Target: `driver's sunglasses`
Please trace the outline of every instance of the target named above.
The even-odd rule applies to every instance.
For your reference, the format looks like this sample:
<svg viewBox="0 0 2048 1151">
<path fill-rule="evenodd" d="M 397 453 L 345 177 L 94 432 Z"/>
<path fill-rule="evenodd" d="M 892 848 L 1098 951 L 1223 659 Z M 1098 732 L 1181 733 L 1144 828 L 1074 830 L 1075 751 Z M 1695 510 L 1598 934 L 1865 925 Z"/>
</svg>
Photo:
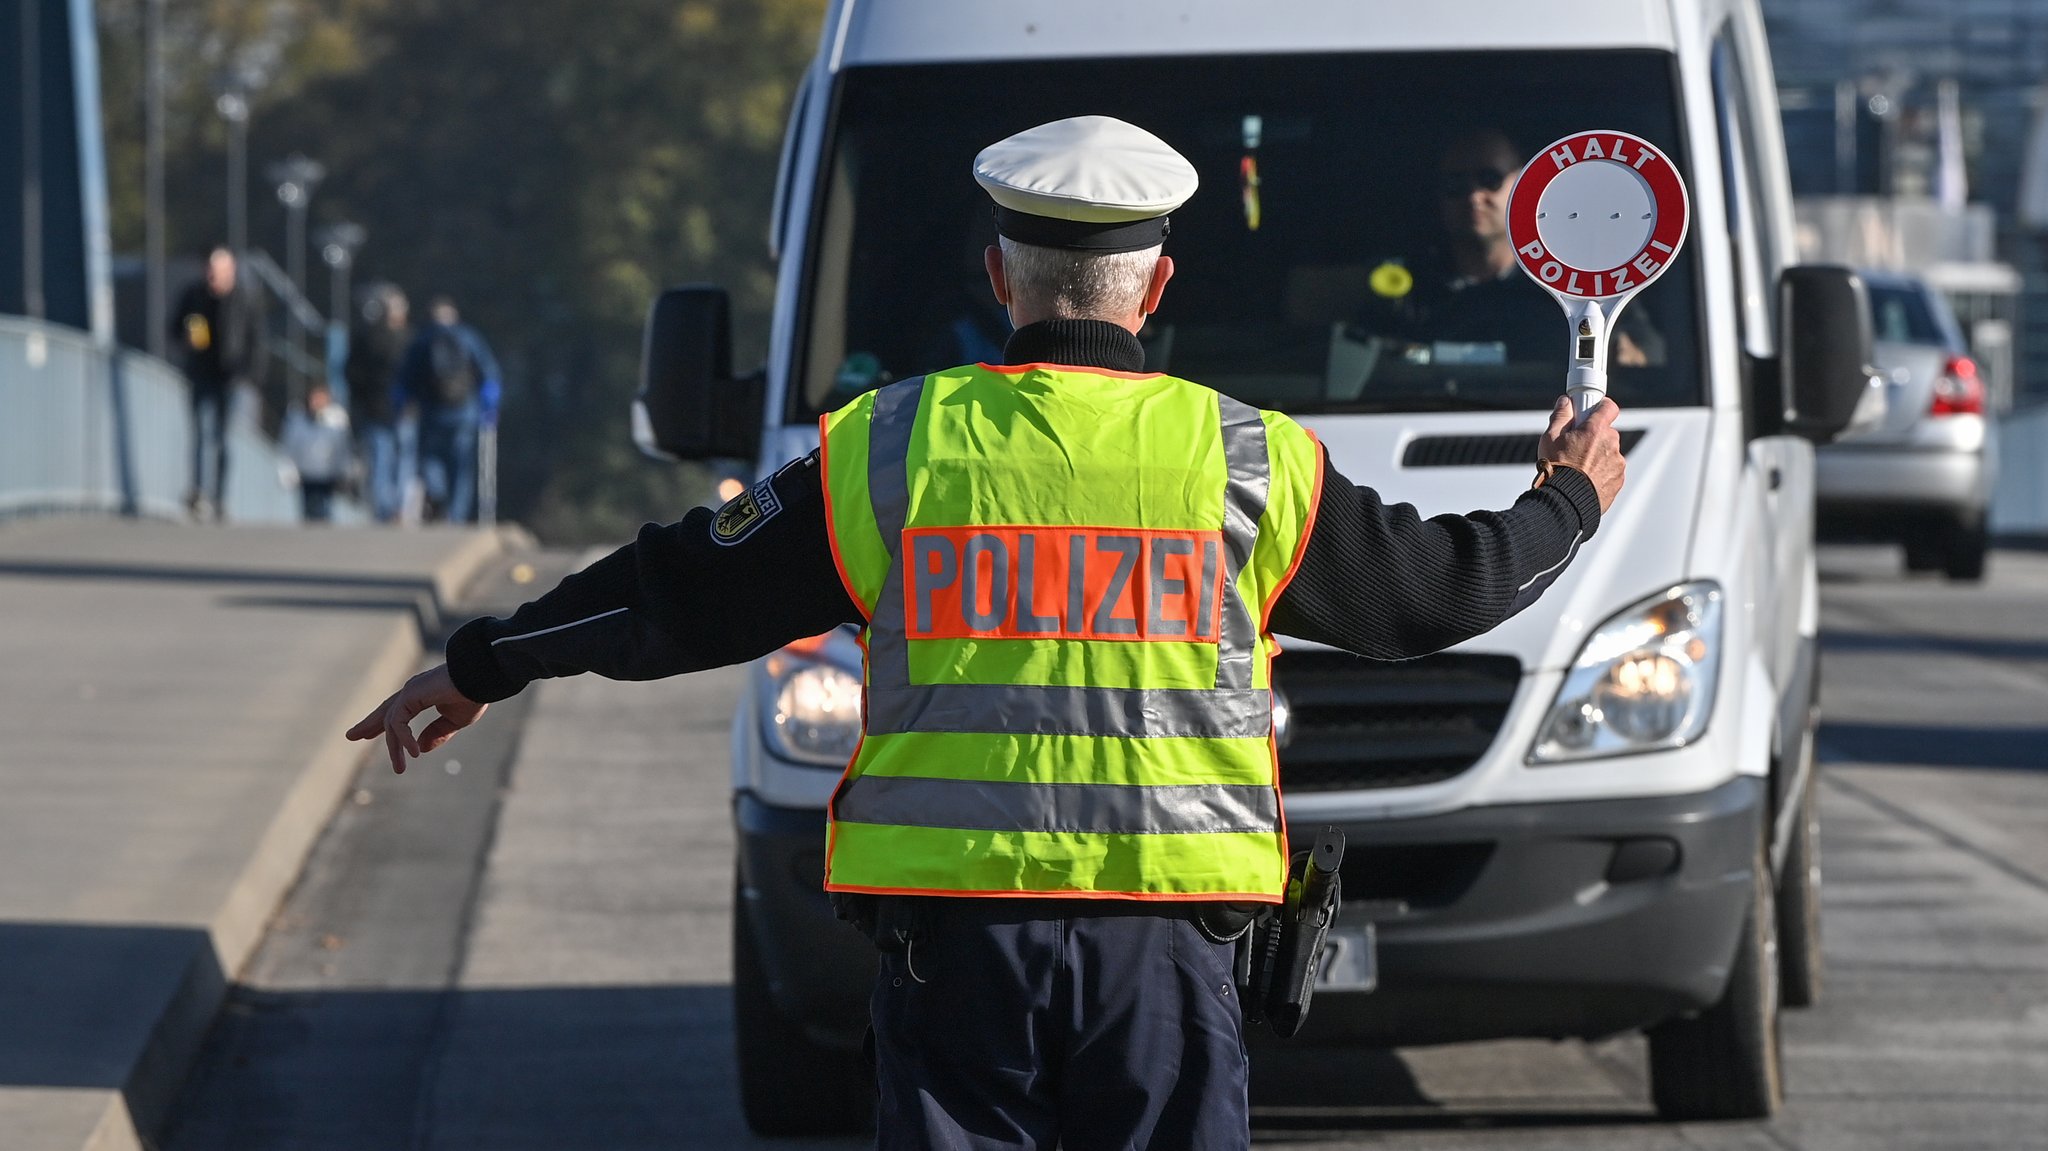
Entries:
<svg viewBox="0 0 2048 1151">
<path fill-rule="evenodd" d="M 1476 191 L 1498 191 L 1511 174 L 1493 166 L 1467 170 L 1439 172 L 1439 191 L 1442 198 L 1453 199 L 1467 196 Z"/>
</svg>

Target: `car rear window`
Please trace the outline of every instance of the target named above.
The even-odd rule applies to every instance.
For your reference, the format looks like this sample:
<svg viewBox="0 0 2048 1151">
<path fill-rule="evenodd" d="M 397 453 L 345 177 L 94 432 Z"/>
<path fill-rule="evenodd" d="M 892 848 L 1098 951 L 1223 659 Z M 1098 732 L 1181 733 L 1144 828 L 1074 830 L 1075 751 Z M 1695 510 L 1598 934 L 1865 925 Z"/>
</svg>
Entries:
<svg viewBox="0 0 2048 1151">
<path fill-rule="evenodd" d="M 1944 346 L 1947 342 L 1925 296 L 1919 291 L 1907 288 L 1872 286 L 1869 290 L 1874 339 L 1881 341 L 1939 346 Z"/>
</svg>

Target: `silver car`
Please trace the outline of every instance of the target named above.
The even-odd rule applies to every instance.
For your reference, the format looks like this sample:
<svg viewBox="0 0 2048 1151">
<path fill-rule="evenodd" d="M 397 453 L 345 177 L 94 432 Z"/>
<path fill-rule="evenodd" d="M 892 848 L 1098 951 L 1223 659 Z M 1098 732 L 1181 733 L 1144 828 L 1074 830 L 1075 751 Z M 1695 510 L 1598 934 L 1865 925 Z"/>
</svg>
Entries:
<svg viewBox="0 0 2048 1151">
<path fill-rule="evenodd" d="M 1919 279 L 1898 272 L 1865 271 L 1873 323 L 1873 364 L 1886 385 L 1887 410 L 1882 422 L 1817 450 L 1818 528 L 1823 537 L 1902 542 L 1908 571 L 1942 571 L 1953 580 L 1980 580 L 1984 574 L 1987 548 L 1986 516 L 1994 477 L 1986 389 L 1953 315 L 1940 295 Z"/>
</svg>

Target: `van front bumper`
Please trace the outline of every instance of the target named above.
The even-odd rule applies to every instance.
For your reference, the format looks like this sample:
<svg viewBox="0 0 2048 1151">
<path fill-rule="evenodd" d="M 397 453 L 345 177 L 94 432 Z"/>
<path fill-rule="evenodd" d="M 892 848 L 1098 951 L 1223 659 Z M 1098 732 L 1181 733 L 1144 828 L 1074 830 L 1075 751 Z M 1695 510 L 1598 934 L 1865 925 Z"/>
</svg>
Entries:
<svg viewBox="0 0 2048 1151">
<path fill-rule="evenodd" d="M 1710 791 L 1683 796 L 1473 808 L 1434 817 L 1340 823 L 1347 835 L 1342 924 L 1375 921 L 1380 982 L 1373 993 L 1320 992 L 1296 1044 L 1397 1046 L 1515 1037 L 1599 1037 L 1642 1027 L 1711 1005 L 1721 996 L 1750 897 L 1750 873 L 1764 819 L 1765 780 L 1741 776 Z M 869 942 L 835 917 L 823 890 L 824 812 L 772 806 L 743 791 L 735 799 L 741 900 L 735 929 L 753 930 L 776 1005 L 818 1042 L 854 1050 L 862 1040 L 877 957 Z M 1302 847 L 1320 825 L 1300 821 L 1292 828 Z M 1393 900 L 1408 904 L 1405 914 L 1389 914 Z"/>
<path fill-rule="evenodd" d="M 1341 824 L 1348 840 L 1340 924 L 1374 920 L 1380 983 L 1374 993 L 1321 992 L 1296 1043 L 1395 1046 L 1516 1037 L 1593 1038 L 1647 1026 L 1715 1003 L 1723 991 L 1751 896 L 1750 876 L 1765 815 L 1766 781 L 1745 775 L 1706 792 L 1681 796 L 1474 808 L 1438 816 Z M 1318 827 L 1297 822 L 1292 829 L 1302 847 Z"/>
</svg>

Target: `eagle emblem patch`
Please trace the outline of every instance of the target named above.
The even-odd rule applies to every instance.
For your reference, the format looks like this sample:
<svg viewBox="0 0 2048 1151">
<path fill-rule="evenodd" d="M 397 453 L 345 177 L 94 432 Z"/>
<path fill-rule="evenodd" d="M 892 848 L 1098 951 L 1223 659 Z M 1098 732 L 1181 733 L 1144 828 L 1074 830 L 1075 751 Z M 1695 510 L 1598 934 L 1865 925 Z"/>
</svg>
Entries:
<svg viewBox="0 0 2048 1151">
<path fill-rule="evenodd" d="M 717 510 L 712 521 L 711 534 L 717 543 L 727 546 L 738 544 L 783 509 L 774 491 L 771 479 L 763 479 L 742 492 Z"/>
</svg>

